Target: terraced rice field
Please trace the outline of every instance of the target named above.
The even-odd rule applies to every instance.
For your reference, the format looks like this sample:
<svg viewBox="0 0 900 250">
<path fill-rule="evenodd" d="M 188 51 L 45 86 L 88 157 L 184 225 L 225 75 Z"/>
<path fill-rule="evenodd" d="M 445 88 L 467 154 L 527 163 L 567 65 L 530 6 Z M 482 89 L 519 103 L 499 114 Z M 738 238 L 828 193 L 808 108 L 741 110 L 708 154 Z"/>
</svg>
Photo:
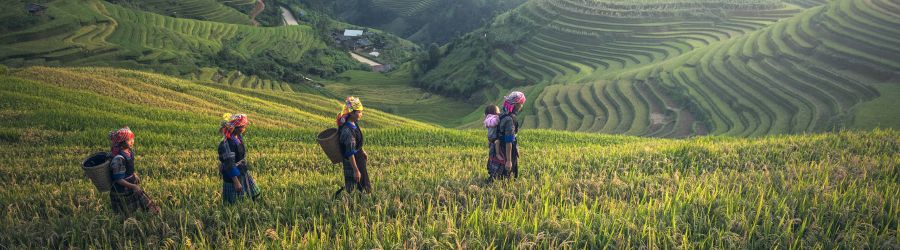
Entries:
<svg viewBox="0 0 900 250">
<path fill-rule="evenodd" d="M 245 75 L 239 71 L 225 71 L 215 68 L 203 68 L 192 76 L 190 80 L 207 83 L 213 83 L 235 87 L 253 89 L 265 91 L 288 92 L 316 92 L 311 90 L 312 86 L 301 83 L 290 83 L 274 80 L 259 79 L 258 77 Z"/>
<path fill-rule="evenodd" d="M 440 3 L 441 0 L 372 0 L 373 5 L 384 9 L 389 10 L 401 16 L 413 16 L 435 4 Z"/>
<path fill-rule="evenodd" d="M 526 126 L 572 130 L 670 137 L 700 134 L 717 134 L 745 136 L 823 131 L 846 127 L 851 123 L 855 105 L 875 99 L 879 94 L 871 84 L 888 81 L 900 71 L 900 31 L 889 27 L 900 27 L 900 7 L 893 0 L 845 0 L 810 9 L 790 18 L 735 38 L 715 43 L 657 63 L 620 71 L 603 80 L 583 84 L 553 85 L 545 88 L 534 104 L 534 112 L 526 118 Z M 535 40 L 547 39 L 549 44 L 564 44 L 567 39 L 537 38 Z M 640 53 L 626 53 L 635 58 L 622 61 L 638 61 Z M 561 48 L 556 51 L 572 51 Z"/>
<path fill-rule="evenodd" d="M 192 129 L 209 128 L 218 126 L 217 118 L 223 113 L 240 111 L 250 113 L 255 117 L 254 126 L 261 129 L 272 128 L 326 127 L 334 124 L 335 107 L 340 107 L 340 103 L 332 99 L 308 93 L 263 91 L 259 89 L 248 90 L 238 86 L 209 86 L 186 80 L 138 71 L 104 68 L 69 68 L 30 67 L 13 71 L 10 76 L 28 81 L 3 86 L 9 88 L 3 92 L 6 98 L 4 109 L 16 108 L 46 94 L 56 95 L 47 97 L 39 104 L 60 111 L 60 116 L 48 116 L 61 122 L 72 119 L 82 121 L 96 115 L 122 109 L 136 109 L 118 122 L 160 128 L 171 125 L 165 121 L 169 119 L 180 120 L 178 112 L 208 117 L 186 125 L 198 127 Z M 420 127 L 424 124 L 373 110 L 366 125 L 373 128 L 395 125 Z M 13 88 L 28 83 L 35 85 L 29 91 Z M 74 110 L 83 110 L 85 114 L 62 114 Z M 105 102 L 115 103 L 116 105 L 89 106 Z M 71 103 L 76 104 L 81 103 L 85 106 L 66 106 L 62 104 Z M 144 116 L 159 116 L 152 119 Z M 108 123 L 99 119 L 97 123 Z"/>
<path fill-rule="evenodd" d="M 523 162 L 519 179 L 485 183 L 484 130 L 449 130 L 368 109 L 362 123 L 374 192 L 365 196 L 348 195 L 332 200 L 332 194 L 342 182 L 341 171 L 324 157 L 314 141 L 315 133 L 330 126 L 339 103 L 319 96 L 204 85 L 156 74 L 121 69 L 31 67 L 0 74 L 0 152 L 0 208 L 0 245 L 12 248 L 145 248 L 149 249 L 228 248 L 277 249 L 514 248 L 642 249 L 650 248 L 897 248 L 900 208 L 900 134 L 894 131 L 849 132 L 756 138 L 706 137 L 679 140 L 527 129 L 519 134 Z M 162 208 L 162 215 L 112 213 L 106 193 L 97 192 L 77 166 L 87 154 L 108 149 L 107 132 L 127 124 L 136 132 L 136 167 L 146 191 Z M 248 162 L 263 192 L 261 201 L 222 205 L 215 147 L 221 136 L 216 132 L 223 112 L 246 112 L 252 121 L 245 137 L 249 152 Z"/>
<path fill-rule="evenodd" d="M 804 7 L 809 8 L 827 4 L 827 3 L 832 0 L 787 0 L 786 2 L 798 5 Z"/>
<path fill-rule="evenodd" d="M 802 9 L 792 8 L 775 1 L 758 1 L 754 11 L 745 10 L 746 6 L 730 8 L 723 6 L 710 7 L 697 3 L 680 5 L 673 2 L 670 6 L 656 8 L 646 4 L 635 3 L 631 5 L 625 3 L 589 2 L 570 0 L 531 0 L 511 14 L 517 21 L 536 25 L 538 30 L 530 33 L 526 42 L 507 51 L 497 50 L 497 54 L 505 55 L 492 57 L 491 66 L 518 81 L 528 83 L 560 81 L 572 82 L 583 78 L 587 75 L 603 75 L 638 65 L 644 65 L 672 58 L 692 50 L 748 33 L 800 12 Z M 724 13 L 720 19 L 707 16 L 685 17 L 690 13 L 696 14 L 709 13 L 719 11 Z"/>
<path fill-rule="evenodd" d="M 168 17 L 151 13 L 132 10 L 101 1 L 90 0 L 85 2 L 57 1 L 50 3 L 49 15 L 53 15 L 55 19 L 23 31 L 0 35 L 0 62 L 13 66 L 36 65 L 103 65 L 132 68 L 147 68 L 179 75 L 186 75 L 198 73 L 194 63 L 215 55 L 225 46 L 248 59 L 266 52 L 282 56 L 288 62 L 299 62 L 308 49 L 325 47 L 310 27 L 301 25 L 266 28 Z"/>
<path fill-rule="evenodd" d="M 252 0 L 181 0 L 177 1 L 161 0 L 141 0 L 129 2 L 131 3 L 161 15 L 175 17 L 218 22 L 235 24 L 250 25 L 250 18 L 247 13 L 243 13 L 233 7 L 246 6 L 252 6 L 256 2 Z"/>
</svg>

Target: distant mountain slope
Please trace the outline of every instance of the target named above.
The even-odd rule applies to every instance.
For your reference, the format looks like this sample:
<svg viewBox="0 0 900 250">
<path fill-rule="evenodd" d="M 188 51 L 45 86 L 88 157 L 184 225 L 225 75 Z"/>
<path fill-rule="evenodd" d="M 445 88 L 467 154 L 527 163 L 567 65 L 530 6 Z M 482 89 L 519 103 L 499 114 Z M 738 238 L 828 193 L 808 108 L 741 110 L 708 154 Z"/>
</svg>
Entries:
<svg viewBox="0 0 900 250">
<path fill-rule="evenodd" d="M 526 118 L 526 126 L 657 136 L 680 136 L 698 134 L 720 134 L 746 136 L 823 131 L 852 126 L 857 105 L 881 96 L 875 83 L 897 84 L 900 70 L 900 30 L 891 27 L 900 27 L 900 4 L 891 0 L 843 0 L 812 9 L 758 31 L 692 51 L 666 61 L 621 72 L 606 79 L 584 84 L 552 85 L 546 87 L 534 103 L 534 113 Z M 895 116 L 897 112 L 889 112 L 884 116 Z"/>
<path fill-rule="evenodd" d="M 121 5 L 159 14 L 172 17 L 194 19 L 236 24 L 243 24 L 247 25 L 251 24 L 248 12 L 242 12 L 237 9 L 232 7 L 245 6 L 251 6 L 255 4 L 256 0 L 235 0 L 231 1 L 219 0 L 181 0 L 177 1 L 159 0 L 107 0 L 107 1 Z M 228 2 L 231 6 L 225 4 Z"/>
<path fill-rule="evenodd" d="M 357 66 L 345 53 L 327 47 L 311 27 L 302 25 L 294 26 L 261 28 L 250 26 L 167 17 L 97 0 L 82 1 L 53 1 L 46 5 L 50 7 L 43 16 L 36 17 L 16 11 L 4 12 L 2 19 L 21 18 L 34 20 L 27 24 L 10 27 L 10 23 L 5 23 L 4 32 L 0 37 L 0 63 L 15 66 L 38 65 L 100 65 L 154 70 L 172 75 L 184 75 L 195 74 L 203 67 L 221 67 L 268 79 L 298 82 L 309 72 L 321 75 L 331 75 Z M 16 1 L 2 1 L 7 5 L 17 6 Z"/>
<path fill-rule="evenodd" d="M 528 85 L 545 82 L 571 82 L 635 66 L 665 60 L 704 46 L 750 32 L 797 13 L 801 10 L 770 0 L 747 1 L 742 4 L 730 4 L 724 1 L 695 1 L 621 3 L 598 1 L 556 0 L 531 0 L 522 6 L 499 17 L 489 26 L 468 35 L 464 41 L 449 45 L 439 63 L 418 79 L 421 84 L 451 94 L 464 95 L 496 83 L 508 87 Z"/>
<path fill-rule="evenodd" d="M 338 19 L 354 24 L 377 28 L 394 34 L 417 43 L 425 45 L 433 43 L 442 44 L 458 36 L 465 34 L 486 24 L 496 15 L 514 8 L 527 0 L 310 0 L 301 2 L 315 8 L 324 9 Z"/>
</svg>

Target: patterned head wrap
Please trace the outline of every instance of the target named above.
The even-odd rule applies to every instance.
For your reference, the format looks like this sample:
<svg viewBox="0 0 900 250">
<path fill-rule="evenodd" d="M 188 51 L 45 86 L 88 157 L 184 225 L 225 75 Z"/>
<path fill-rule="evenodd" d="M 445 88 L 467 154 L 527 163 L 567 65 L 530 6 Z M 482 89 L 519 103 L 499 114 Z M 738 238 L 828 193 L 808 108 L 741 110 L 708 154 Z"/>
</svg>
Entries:
<svg viewBox="0 0 900 250">
<path fill-rule="evenodd" d="M 354 111 L 363 111 L 364 108 L 359 98 L 352 96 L 350 96 L 345 99 L 344 104 L 341 111 L 337 116 L 337 126 L 343 125 L 346 121 L 347 116 Z"/>
<path fill-rule="evenodd" d="M 111 153 L 113 155 L 117 155 L 122 151 L 121 145 L 129 140 L 136 138 L 134 134 L 130 129 L 130 128 L 126 126 L 120 129 L 112 131 L 109 133 L 108 137 L 110 141 Z"/>
<path fill-rule="evenodd" d="M 249 121 L 248 117 L 244 114 L 232 114 L 226 113 L 222 116 L 223 120 L 221 128 L 221 131 L 226 138 L 231 138 L 233 132 L 236 127 L 244 127 L 249 125 Z"/>
<path fill-rule="evenodd" d="M 511 113 L 515 107 L 516 104 L 523 104 L 526 102 L 526 98 L 524 94 L 524 93 L 517 91 L 513 91 L 508 95 L 504 98 L 505 100 L 503 105 L 504 109 L 507 113 Z"/>
</svg>

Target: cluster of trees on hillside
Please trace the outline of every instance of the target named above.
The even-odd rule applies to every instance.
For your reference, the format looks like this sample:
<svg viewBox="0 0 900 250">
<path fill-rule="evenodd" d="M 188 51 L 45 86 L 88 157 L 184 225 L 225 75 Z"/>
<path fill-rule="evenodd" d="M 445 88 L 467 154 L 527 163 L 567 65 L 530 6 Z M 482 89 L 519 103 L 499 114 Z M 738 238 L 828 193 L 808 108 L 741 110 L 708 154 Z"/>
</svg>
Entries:
<svg viewBox="0 0 900 250">
<path fill-rule="evenodd" d="M 377 28 L 394 34 L 422 45 L 434 43 L 442 44 L 487 24 L 494 17 L 525 2 L 527 0 L 440 0 L 412 13 L 398 13 L 381 5 L 375 1 L 369 0 L 310 0 L 302 2 L 310 8 L 322 10 L 343 21 L 359 25 Z"/>
<path fill-rule="evenodd" d="M 306 52 L 301 60 L 297 61 L 291 60 L 275 49 L 269 49 L 250 58 L 232 49 L 236 47 L 240 40 L 234 39 L 226 42 L 225 46 L 217 54 L 210 56 L 205 60 L 201 61 L 207 67 L 219 67 L 229 69 L 238 69 L 247 75 L 256 75 L 266 79 L 274 79 L 289 82 L 303 82 L 307 75 L 315 75 L 323 77 L 333 77 L 347 70 L 354 69 L 367 69 L 346 56 L 344 52 L 330 48 L 314 48 Z"/>
</svg>

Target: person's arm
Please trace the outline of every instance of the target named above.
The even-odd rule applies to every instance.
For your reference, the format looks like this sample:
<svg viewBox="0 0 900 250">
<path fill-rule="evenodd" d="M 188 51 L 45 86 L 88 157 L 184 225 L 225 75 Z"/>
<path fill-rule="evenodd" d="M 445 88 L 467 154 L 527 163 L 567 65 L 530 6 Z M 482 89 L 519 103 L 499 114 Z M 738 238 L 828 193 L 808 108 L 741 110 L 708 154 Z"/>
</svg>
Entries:
<svg viewBox="0 0 900 250">
<path fill-rule="evenodd" d="M 357 166 L 355 155 L 351 155 L 349 158 L 349 161 L 353 170 L 354 174 L 354 178 L 356 182 L 359 182 L 361 177 L 361 174 Z"/>
<path fill-rule="evenodd" d="M 131 190 L 138 193 L 143 192 L 139 185 L 130 183 L 123 179 L 118 179 L 120 180 L 116 180 L 116 184 L 117 183 Z"/>
<path fill-rule="evenodd" d="M 506 162 L 506 166 L 507 170 L 511 170 L 512 168 L 512 156 L 511 158 L 512 152 L 512 144 L 511 142 L 507 142 L 506 145 L 506 155 L 508 156 Z"/>
<path fill-rule="evenodd" d="M 500 140 L 495 139 L 492 143 L 497 156 L 500 160 L 504 160 L 505 158 L 504 156 L 503 158 L 503 153 L 502 151 L 501 144 Z"/>
<path fill-rule="evenodd" d="M 233 185 L 234 188 L 236 192 L 240 192 L 239 193 L 243 191 L 242 188 L 242 184 L 241 186 L 240 181 L 238 177 L 236 176 L 232 176 L 231 178 Z"/>
<path fill-rule="evenodd" d="M 235 153 L 233 152 L 228 153 L 225 147 L 229 147 L 227 141 L 224 141 L 219 144 L 218 151 L 219 155 L 219 159 L 223 166 L 223 174 L 225 178 L 231 179 L 232 184 L 237 192 L 242 192 L 242 187 L 239 180 L 240 172 L 235 165 L 230 163 L 233 159 Z M 232 160 L 227 159 L 231 158 Z"/>
<path fill-rule="evenodd" d="M 512 158 L 513 160 L 512 151 L 512 144 L 515 139 L 514 130 L 515 129 L 511 118 L 507 117 L 502 120 L 500 126 L 499 130 L 500 128 L 503 132 L 503 137 L 498 139 L 506 145 L 506 149 L 504 153 L 506 161 L 506 166 L 507 170 L 512 170 Z"/>
</svg>

